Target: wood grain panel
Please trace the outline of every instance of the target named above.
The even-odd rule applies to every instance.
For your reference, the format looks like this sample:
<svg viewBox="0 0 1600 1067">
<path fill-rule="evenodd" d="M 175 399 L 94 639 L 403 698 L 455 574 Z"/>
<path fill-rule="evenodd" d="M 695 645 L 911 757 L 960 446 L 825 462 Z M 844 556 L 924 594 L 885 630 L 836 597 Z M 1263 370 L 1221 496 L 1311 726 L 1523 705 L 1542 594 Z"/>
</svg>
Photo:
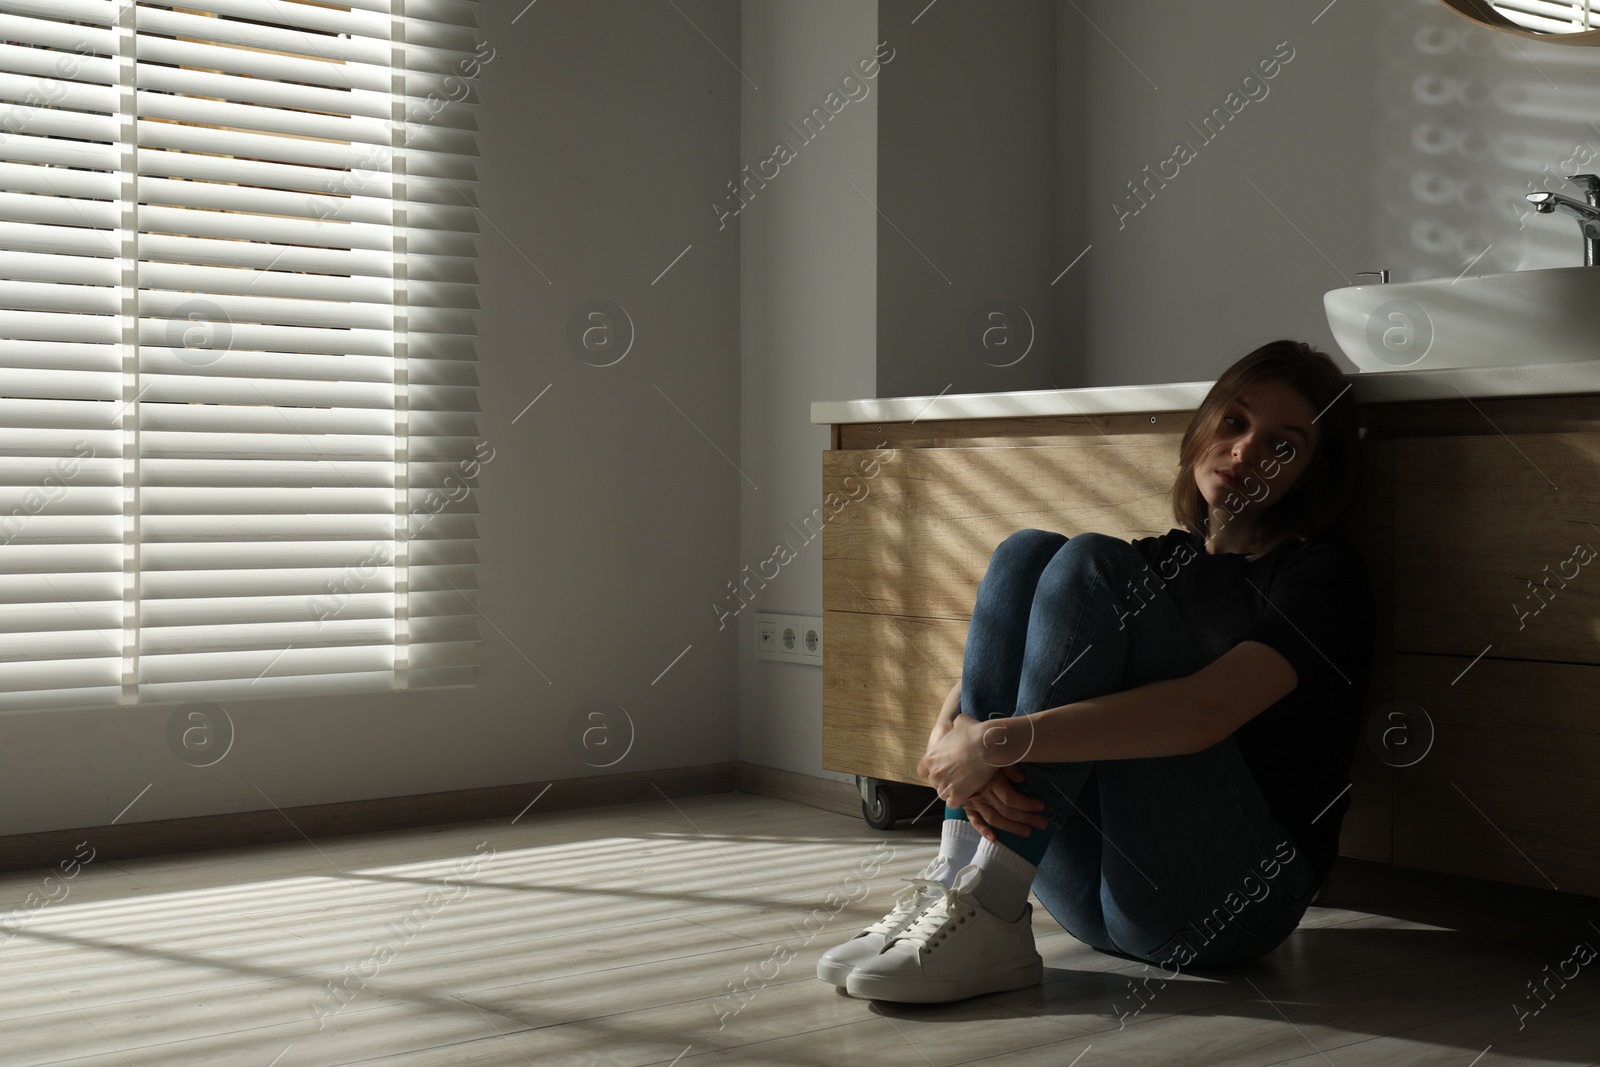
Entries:
<svg viewBox="0 0 1600 1067">
<path fill-rule="evenodd" d="M 1493 657 L 1600 664 L 1600 559 L 1593 559 L 1600 529 L 1600 434 L 1555 433 L 1534 435 L 1417 438 L 1395 442 L 1395 538 L 1405 554 L 1396 575 L 1395 636 L 1397 650 L 1475 656 L 1487 650 Z"/>
<path fill-rule="evenodd" d="M 1436 730 L 1432 748 L 1418 764 L 1395 770 L 1395 863 L 1401 866 L 1592 895 L 1600 894 L 1600 778 L 1593 772 L 1600 759 L 1600 723 L 1596 723 L 1594 694 L 1600 683 L 1600 669 L 1592 666 L 1400 654 L 1396 658 L 1398 693 L 1424 707 Z"/>
<path fill-rule="evenodd" d="M 1341 856 L 1384 863 L 1393 861 L 1392 805 L 1388 802 L 1386 788 L 1383 796 L 1376 798 L 1362 794 L 1362 782 L 1353 776 L 1355 787 L 1351 793 L 1351 803 L 1343 818 L 1337 852 Z"/>
<path fill-rule="evenodd" d="M 849 450 L 872 449 L 882 441 L 895 448 L 925 448 L 1051 445 L 1065 437 L 1109 435 L 1175 434 L 1181 437 L 1194 413 L 1192 409 L 1180 411 L 1096 414 L 1092 415 L 969 419 L 927 420 L 837 425 L 840 440 L 834 447 Z"/>
<path fill-rule="evenodd" d="M 1394 769 L 1380 760 L 1368 746 L 1364 734 L 1357 744 L 1349 771 L 1351 783 L 1350 806 L 1343 819 L 1338 851 L 1340 855 L 1385 863 L 1393 863 L 1393 789 Z M 1388 689 L 1380 687 L 1381 675 L 1392 676 L 1392 667 L 1382 672 L 1375 667 L 1368 697 L 1362 713 L 1363 723 L 1387 698 Z M 1381 652 L 1377 657 L 1378 664 L 1392 663 L 1392 657 Z"/>
<path fill-rule="evenodd" d="M 1367 566 L 1374 596 L 1375 614 L 1374 659 L 1362 721 L 1395 697 L 1393 613 L 1395 568 L 1393 466 L 1395 442 L 1369 435 L 1362 444 L 1361 497 L 1343 532 L 1357 545 Z M 1351 806 L 1341 828 L 1339 855 L 1386 863 L 1393 863 L 1393 768 L 1378 758 L 1363 738 L 1357 744 L 1351 767 Z"/>
<path fill-rule="evenodd" d="M 1360 404 L 1360 424 L 1367 429 L 1367 440 L 1435 436 L 1592 432 L 1600 430 L 1600 394 L 1538 397 L 1509 397 Z M 919 419 L 913 422 L 834 424 L 839 439 L 831 447 L 846 449 L 871 449 L 883 440 L 894 447 L 930 448 L 1053 443 L 1059 437 L 1102 433 L 1118 435 L 1150 432 L 1183 434 L 1195 409 L 1173 411 L 1044 416 L 1020 418 Z"/>
<path fill-rule="evenodd" d="M 1369 428 L 1369 436 L 1387 437 L 1512 435 L 1600 431 L 1600 393 L 1556 396 L 1462 398 L 1454 400 L 1361 404 L 1361 424 Z"/>
<path fill-rule="evenodd" d="M 1092 530 L 1127 539 L 1163 533 L 1172 527 L 1168 495 L 1175 473 L 1176 438 L 1168 434 L 1110 438 L 1097 435 L 1066 440 L 1055 446 L 954 449 L 896 449 L 888 460 L 872 449 L 831 452 L 823 455 L 823 494 L 845 502 L 825 514 L 823 533 L 823 605 L 827 609 L 932 618 L 969 619 L 976 593 L 995 547 L 1017 530 L 1032 527 L 1074 534 Z M 868 478 L 861 472 L 876 458 L 878 473 Z"/>
<path fill-rule="evenodd" d="M 960 674 L 969 621 L 886 616 L 879 614 L 824 609 L 823 766 L 828 770 L 900 782 L 928 784 L 915 773 L 934 720 L 948 692 Z"/>
</svg>

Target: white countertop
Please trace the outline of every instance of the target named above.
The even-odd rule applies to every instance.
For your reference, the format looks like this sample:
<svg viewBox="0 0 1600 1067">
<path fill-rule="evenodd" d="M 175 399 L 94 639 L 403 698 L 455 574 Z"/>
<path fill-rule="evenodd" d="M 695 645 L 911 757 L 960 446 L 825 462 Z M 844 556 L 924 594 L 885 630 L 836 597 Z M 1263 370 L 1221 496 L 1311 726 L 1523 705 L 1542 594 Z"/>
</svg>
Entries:
<svg viewBox="0 0 1600 1067">
<path fill-rule="evenodd" d="M 968 419 L 1159 411 L 1191 411 L 1197 409 L 1214 381 L 1120 386 L 812 402 L 812 424 L 906 422 L 928 419 Z M 1503 367 L 1361 373 L 1346 372 L 1357 403 L 1600 393 L 1600 359 L 1577 362 L 1530 364 Z"/>
</svg>

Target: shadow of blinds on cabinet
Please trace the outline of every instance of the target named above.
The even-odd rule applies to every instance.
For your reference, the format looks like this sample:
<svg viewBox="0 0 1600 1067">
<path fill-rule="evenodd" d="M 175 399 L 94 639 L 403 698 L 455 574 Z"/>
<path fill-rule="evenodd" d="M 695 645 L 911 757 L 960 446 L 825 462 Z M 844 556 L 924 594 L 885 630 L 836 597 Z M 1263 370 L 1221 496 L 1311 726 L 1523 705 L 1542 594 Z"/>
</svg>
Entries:
<svg viewBox="0 0 1600 1067">
<path fill-rule="evenodd" d="M 475 352 L 475 78 L 482 63 L 471 0 L 187 0 L 181 6 L 114 0 L 0 0 L 0 710 L 327 694 L 473 684 L 476 664 L 475 484 L 493 449 L 478 439 Z"/>
</svg>

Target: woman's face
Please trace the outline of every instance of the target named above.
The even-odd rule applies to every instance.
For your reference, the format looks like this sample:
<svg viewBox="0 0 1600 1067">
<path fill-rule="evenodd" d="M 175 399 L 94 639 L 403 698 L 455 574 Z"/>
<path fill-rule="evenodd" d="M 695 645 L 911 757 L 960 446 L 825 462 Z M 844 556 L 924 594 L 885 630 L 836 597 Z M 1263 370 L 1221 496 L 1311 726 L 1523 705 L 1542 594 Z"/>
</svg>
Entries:
<svg viewBox="0 0 1600 1067">
<path fill-rule="evenodd" d="M 1200 455 L 1193 473 L 1198 487 L 1209 504 L 1230 510 L 1260 513 L 1280 501 L 1308 468 L 1321 428 L 1313 421 L 1318 414 L 1298 391 L 1279 379 L 1263 379 L 1249 385 L 1224 411 L 1223 418 L 1210 445 Z M 1235 473 L 1239 480 L 1231 481 L 1221 472 Z"/>
</svg>

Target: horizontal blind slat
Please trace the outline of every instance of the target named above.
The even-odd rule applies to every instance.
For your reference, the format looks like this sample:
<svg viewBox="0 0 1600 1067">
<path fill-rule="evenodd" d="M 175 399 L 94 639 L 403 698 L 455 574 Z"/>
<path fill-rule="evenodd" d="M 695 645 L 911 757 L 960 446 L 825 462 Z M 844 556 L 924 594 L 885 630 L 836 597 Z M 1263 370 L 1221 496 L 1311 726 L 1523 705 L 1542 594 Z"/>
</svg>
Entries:
<svg viewBox="0 0 1600 1067">
<path fill-rule="evenodd" d="M 294 0 L 204 0 L 123 8 L 124 0 L 5 0 L 0 16 L 0 104 L 14 116 L 0 144 L 0 605 L 0 708 L 92 706 L 123 701 L 125 477 L 138 474 L 138 701 L 149 702 L 472 684 L 476 663 L 475 494 L 486 449 L 477 441 L 475 352 L 475 74 L 494 53 L 475 41 L 475 5 L 461 0 L 407 0 L 405 18 L 391 16 L 387 0 L 330 5 Z M 137 247 L 137 317 L 130 319 L 120 256 Z M 132 55 L 119 57 L 118 17 L 136 26 Z M 128 369 L 138 385 L 129 436 Z M 138 148 L 118 143 L 130 120 Z M 137 359 L 122 348 L 131 327 Z"/>
</svg>

